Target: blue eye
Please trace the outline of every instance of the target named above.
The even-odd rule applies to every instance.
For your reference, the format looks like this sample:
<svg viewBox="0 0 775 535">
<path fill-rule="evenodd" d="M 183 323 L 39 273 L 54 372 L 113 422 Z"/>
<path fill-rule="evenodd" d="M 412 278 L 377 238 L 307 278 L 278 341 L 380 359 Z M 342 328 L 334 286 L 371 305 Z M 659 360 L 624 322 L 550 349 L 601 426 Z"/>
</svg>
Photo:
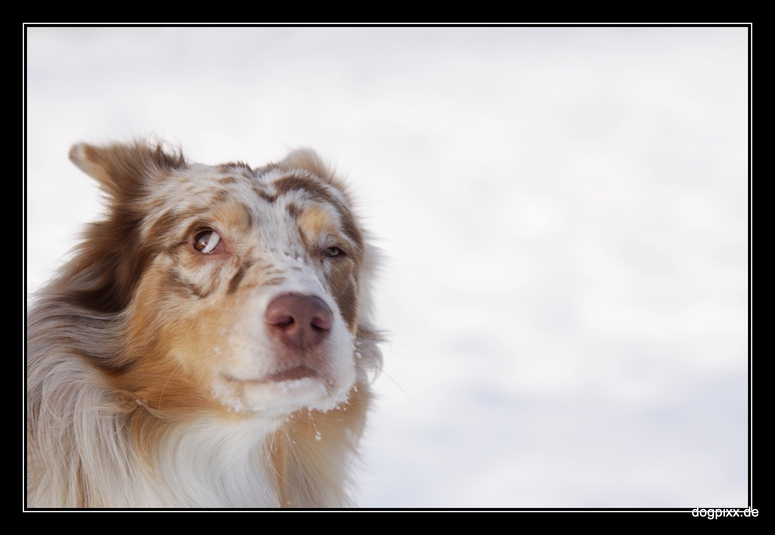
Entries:
<svg viewBox="0 0 775 535">
<path fill-rule="evenodd" d="M 332 257 L 345 256 L 345 254 L 343 250 L 338 247 L 329 247 L 321 252 L 321 256 Z"/>
</svg>

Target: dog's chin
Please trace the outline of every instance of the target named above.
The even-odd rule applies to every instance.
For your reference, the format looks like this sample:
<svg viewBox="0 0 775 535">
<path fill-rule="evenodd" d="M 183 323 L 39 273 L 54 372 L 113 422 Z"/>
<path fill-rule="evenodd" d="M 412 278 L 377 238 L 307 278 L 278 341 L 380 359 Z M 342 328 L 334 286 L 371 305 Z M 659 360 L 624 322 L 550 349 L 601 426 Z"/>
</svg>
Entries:
<svg viewBox="0 0 775 535">
<path fill-rule="evenodd" d="M 303 409 L 326 411 L 331 410 L 347 400 L 352 381 L 347 384 L 335 384 L 315 370 L 306 366 L 300 366 L 257 378 L 240 378 L 224 374 L 215 389 L 215 395 L 228 409 L 241 413 L 249 413 L 274 418 L 287 416 L 298 410 Z"/>
</svg>

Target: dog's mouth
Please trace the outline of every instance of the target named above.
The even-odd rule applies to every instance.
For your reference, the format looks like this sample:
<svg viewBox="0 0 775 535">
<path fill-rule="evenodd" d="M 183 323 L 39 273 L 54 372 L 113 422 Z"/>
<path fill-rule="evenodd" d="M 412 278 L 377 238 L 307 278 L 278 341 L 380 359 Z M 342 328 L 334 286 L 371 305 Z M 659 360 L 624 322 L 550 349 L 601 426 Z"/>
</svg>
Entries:
<svg viewBox="0 0 775 535">
<path fill-rule="evenodd" d="M 230 376 L 224 376 L 229 381 L 233 381 L 257 384 L 263 384 L 278 383 L 290 381 L 297 381 L 302 379 L 311 378 L 315 379 L 323 377 L 318 371 L 305 365 L 300 365 L 294 367 L 288 368 L 259 379 L 240 379 Z"/>
<path fill-rule="evenodd" d="M 296 367 L 291 368 L 275 373 L 264 379 L 265 382 L 276 382 L 293 381 L 308 378 L 317 378 L 321 377 L 319 372 L 305 365 L 301 365 Z"/>
</svg>

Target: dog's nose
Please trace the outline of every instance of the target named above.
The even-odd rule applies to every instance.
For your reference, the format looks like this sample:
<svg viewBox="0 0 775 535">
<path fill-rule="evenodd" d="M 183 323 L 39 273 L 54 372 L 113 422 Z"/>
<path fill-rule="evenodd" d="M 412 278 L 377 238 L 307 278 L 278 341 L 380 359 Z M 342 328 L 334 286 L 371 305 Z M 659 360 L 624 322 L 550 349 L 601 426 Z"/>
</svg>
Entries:
<svg viewBox="0 0 775 535">
<path fill-rule="evenodd" d="M 333 314 L 329 306 L 320 297 L 298 294 L 287 294 L 275 298 L 267 308 L 264 319 L 270 333 L 280 337 L 283 344 L 301 349 L 313 347 L 323 341 L 328 335 L 333 324 Z"/>
</svg>

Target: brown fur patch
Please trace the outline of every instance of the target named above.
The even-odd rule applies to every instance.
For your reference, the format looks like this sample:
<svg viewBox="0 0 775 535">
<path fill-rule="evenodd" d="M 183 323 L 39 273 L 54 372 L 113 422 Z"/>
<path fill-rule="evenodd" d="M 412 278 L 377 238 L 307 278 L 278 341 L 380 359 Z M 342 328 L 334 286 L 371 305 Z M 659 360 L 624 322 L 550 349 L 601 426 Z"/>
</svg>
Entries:
<svg viewBox="0 0 775 535">
<path fill-rule="evenodd" d="M 286 209 L 291 218 L 298 221 L 299 218 L 301 214 L 301 209 L 293 203 L 289 203 L 286 205 Z"/>
<path fill-rule="evenodd" d="M 244 277 L 247 270 L 250 266 L 249 262 L 240 266 L 236 274 L 232 278 L 229 282 L 227 293 L 230 295 L 234 294 L 241 282 Z"/>
<path fill-rule="evenodd" d="M 236 171 L 241 172 L 242 176 L 253 176 L 253 171 L 251 166 L 246 163 L 239 161 L 235 162 L 229 162 L 219 165 L 219 171 L 225 174 L 232 171 Z"/>
<path fill-rule="evenodd" d="M 314 199 L 318 199 L 323 202 L 330 204 L 339 208 L 341 203 L 329 193 L 327 189 L 314 179 L 292 175 L 274 181 L 273 185 L 279 196 L 294 191 L 303 191 L 312 195 Z"/>
</svg>

